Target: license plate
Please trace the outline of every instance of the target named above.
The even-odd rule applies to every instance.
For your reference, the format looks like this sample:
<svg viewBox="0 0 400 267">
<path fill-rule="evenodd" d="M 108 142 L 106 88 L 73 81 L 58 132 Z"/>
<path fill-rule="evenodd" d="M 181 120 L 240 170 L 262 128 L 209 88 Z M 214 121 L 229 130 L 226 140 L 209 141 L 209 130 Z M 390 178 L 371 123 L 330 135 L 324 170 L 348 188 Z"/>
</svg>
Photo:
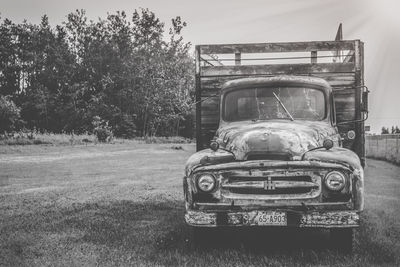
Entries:
<svg viewBox="0 0 400 267">
<path fill-rule="evenodd" d="M 268 212 L 258 212 L 257 216 L 255 218 L 255 223 L 257 223 L 259 225 L 286 226 L 287 224 L 287 219 L 286 212 L 279 212 L 271 211 L 273 212 L 266 211 Z"/>
</svg>

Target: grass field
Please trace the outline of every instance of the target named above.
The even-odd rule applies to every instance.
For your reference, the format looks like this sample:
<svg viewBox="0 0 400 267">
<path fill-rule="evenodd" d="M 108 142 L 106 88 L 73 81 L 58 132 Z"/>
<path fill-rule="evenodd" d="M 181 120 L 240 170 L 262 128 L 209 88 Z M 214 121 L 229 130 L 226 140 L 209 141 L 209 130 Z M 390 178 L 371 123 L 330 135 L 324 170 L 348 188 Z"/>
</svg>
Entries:
<svg viewBox="0 0 400 267">
<path fill-rule="evenodd" d="M 0 146 L 0 265 L 53 266 L 167 265 L 208 266 L 289 266 L 293 265 L 358 266 L 375 265 L 400 266 L 400 218 L 398 211 L 400 204 L 400 167 L 380 161 L 369 160 L 366 170 L 366 210 L 362 217 L 362 226 L 356 234 L 355 252 L 351 255 L 344 255 L 328 249 L 328 233 L 324 231 L 262 230 L 224 230 L 209 237 L 208 243 L 194 245 L 189 229 L 183 222 L 182 180 L 184 163 L 194 149 L 194 144 L 148 144 L 132 143 L 77 146 Z"/>
<path fill-rule="evenodd" d="M 92 134 L 77 134 L 57 133 L 23 132 L 21 131 L 12 133 L 0 134 L 0 146 L 8 145 L 9 146 L 41 145 L 54 145 L 58 146 L 73 145 L 82 145 L 97 144 L 99 142 L 96 136 Z M 116 144 L 120 144 L 153 143 L 163 144 L 170 143 L 190 143 L 191 140 L 180 136 L 164 137 L 151 137 L 138 137 L 131 139 L 125 139 L 116 137 L 112 137 L 107 143 Z"/>
</svg>

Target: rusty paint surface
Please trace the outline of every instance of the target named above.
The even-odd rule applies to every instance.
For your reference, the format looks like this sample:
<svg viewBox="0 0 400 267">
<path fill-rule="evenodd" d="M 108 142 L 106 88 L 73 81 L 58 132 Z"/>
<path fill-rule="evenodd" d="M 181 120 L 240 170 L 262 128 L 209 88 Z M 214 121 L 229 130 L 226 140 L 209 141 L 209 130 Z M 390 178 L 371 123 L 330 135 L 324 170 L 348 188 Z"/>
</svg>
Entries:
<svg viewBox="0 0 400 267">
<path fill-rule="evenodd" d="M 332 149 L 328 150 L 323 149 L 311 151 L 305 154 L 304 160 L 314 161 L 329 162 L 343 164 L 347 165 L 354 170 L 358 169 L 362 169 L 361 163 L 359 158 L 356 153 L 348 149 L 343 148 L 339 147 L 333 147 Z"/>
<path fill-rule="evenodd" d="M 254 168 L 268 168 L 272 170 L 280 168 L 297 168 L 306 169 L 304 168 L 324 169 L 341 168 L 345 170 L 351 170 L 347 164 L 343 164 L 336 162 L 328 162 L 313 160 L 294 161 L 264 160 L 240 161 L 231 161 L 226 163 L 216 164 L 210 164 L 204 165 L 200 164 L 200 159 L 207 155 L 207 149 L 196 153 L 189 158 L 186 165 L 186 177 L 188 177 L 195 172 L 204 171 L 215 171 L 231 169 L 240 170 L 246 170 Z"/>
<path fill-rule="evenodd" d="M 322 146 L 323 141 L 327 138 L 332 139 L 338 147 L 340 137 L 334 127 L 327 122 L 323 121 L 306 121 L 302 120 L 294 121 L 275 120 L 273 121 L 245 122 L 235 122 L 224 124 L 217 130 L 217 140 L 222 147 L 230 151 L 234 154 L 236 160 L 246 160 L 250 153 L 267 154 L 280 153 L 289 155 L 293 160 L 300 160 L 303 153 L 310 149 Z"/>
</svg>

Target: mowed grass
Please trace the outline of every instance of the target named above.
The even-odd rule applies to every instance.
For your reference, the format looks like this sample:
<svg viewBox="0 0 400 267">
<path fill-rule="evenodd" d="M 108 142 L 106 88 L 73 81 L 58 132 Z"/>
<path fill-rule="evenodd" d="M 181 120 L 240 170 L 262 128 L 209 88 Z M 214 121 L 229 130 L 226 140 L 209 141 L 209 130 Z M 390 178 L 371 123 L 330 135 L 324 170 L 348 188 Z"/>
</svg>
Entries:
<svg viewBox="0 0 400 267">
<path fill-rule="evenodd" d="M 73 145 L 90 145 L 100 143 L 94 134 L 80 134 L 56 133 L 58 134 L 51 133 L 29 132 L 15 132 L 11 133 L 0 134 L 0 146 L 8 145 L 9 146 L 41 145 L 54 145 L 58 146 Z M 167 144 L 174 143 L 172 144 L 191 143 L 192 139 L 185 138 L 180 136 L 162 137 L 149 136 L 147 137 L 137 137 L 132 139 L 128 139 L 113 137 L 106 143 L 117 144 L 135 144 L 139 143 L 156 144 Z M 2 148 L 1 152 L 5 152 L 6 150 Z"/>
<path fill-rule="evenodd" d="M 381 161 L 369 161 L 366 171 L 366 209 L 362 218 L 362 226 L 356 234 L 355 252 L 351 255 L 344 255 L 329 249 L 329 235 L 327 231 L 312 230 L 244 229 L 236 230 L 224 229 L 209 234 L 204 242 L 194 243 L 190 229 L 183 222 L 182 179 L 185 160 L 194 152 L 194 145 L 179 143 L 179 150 L 173 144 L 153 144 L 126 143 L 83 146 L 50 146 L 0 147 L 0 265 L 51 266 L 103 266 L 120 265 L 143 266 L 147 265 L 170 266 L 184 265 L 193 266 L 305 266 L 309 265 L 332 266 L 400 265 L 400 222 L 398 213 L 400 185 L 400 168 Z"/>
</svg>

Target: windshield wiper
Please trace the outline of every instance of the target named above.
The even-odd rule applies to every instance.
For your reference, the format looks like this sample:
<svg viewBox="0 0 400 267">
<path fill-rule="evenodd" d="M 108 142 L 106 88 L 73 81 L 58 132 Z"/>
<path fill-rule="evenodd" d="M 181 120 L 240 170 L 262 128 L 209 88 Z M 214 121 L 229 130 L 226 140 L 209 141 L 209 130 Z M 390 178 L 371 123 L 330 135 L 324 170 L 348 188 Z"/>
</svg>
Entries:
<svg viewBox="0 0 400 267">
<path fill-rule="evenodd" d="M 294 119 L 287 109 L 286 108 L 282 102 L 277 95 L 273 92 L 274 97 L 275 97 L 281 106 L 285 111 L 287 115 L 288 115 L 292 122 L 293 120 L 294 122 Z"/>
<path fill-rule="evenodd" d="M 292 116 L 288 110 L 287 110 L 285 106 L 279 98 L 274 92 L 272 92 L 274 95 L 276 99 L 277 101 L 278 99 L 278 101 L 281 106 L 285 111 L 286 113 L 289 117 L 291 121 L 295 121 L 294 120 Z"/>
</svg>

